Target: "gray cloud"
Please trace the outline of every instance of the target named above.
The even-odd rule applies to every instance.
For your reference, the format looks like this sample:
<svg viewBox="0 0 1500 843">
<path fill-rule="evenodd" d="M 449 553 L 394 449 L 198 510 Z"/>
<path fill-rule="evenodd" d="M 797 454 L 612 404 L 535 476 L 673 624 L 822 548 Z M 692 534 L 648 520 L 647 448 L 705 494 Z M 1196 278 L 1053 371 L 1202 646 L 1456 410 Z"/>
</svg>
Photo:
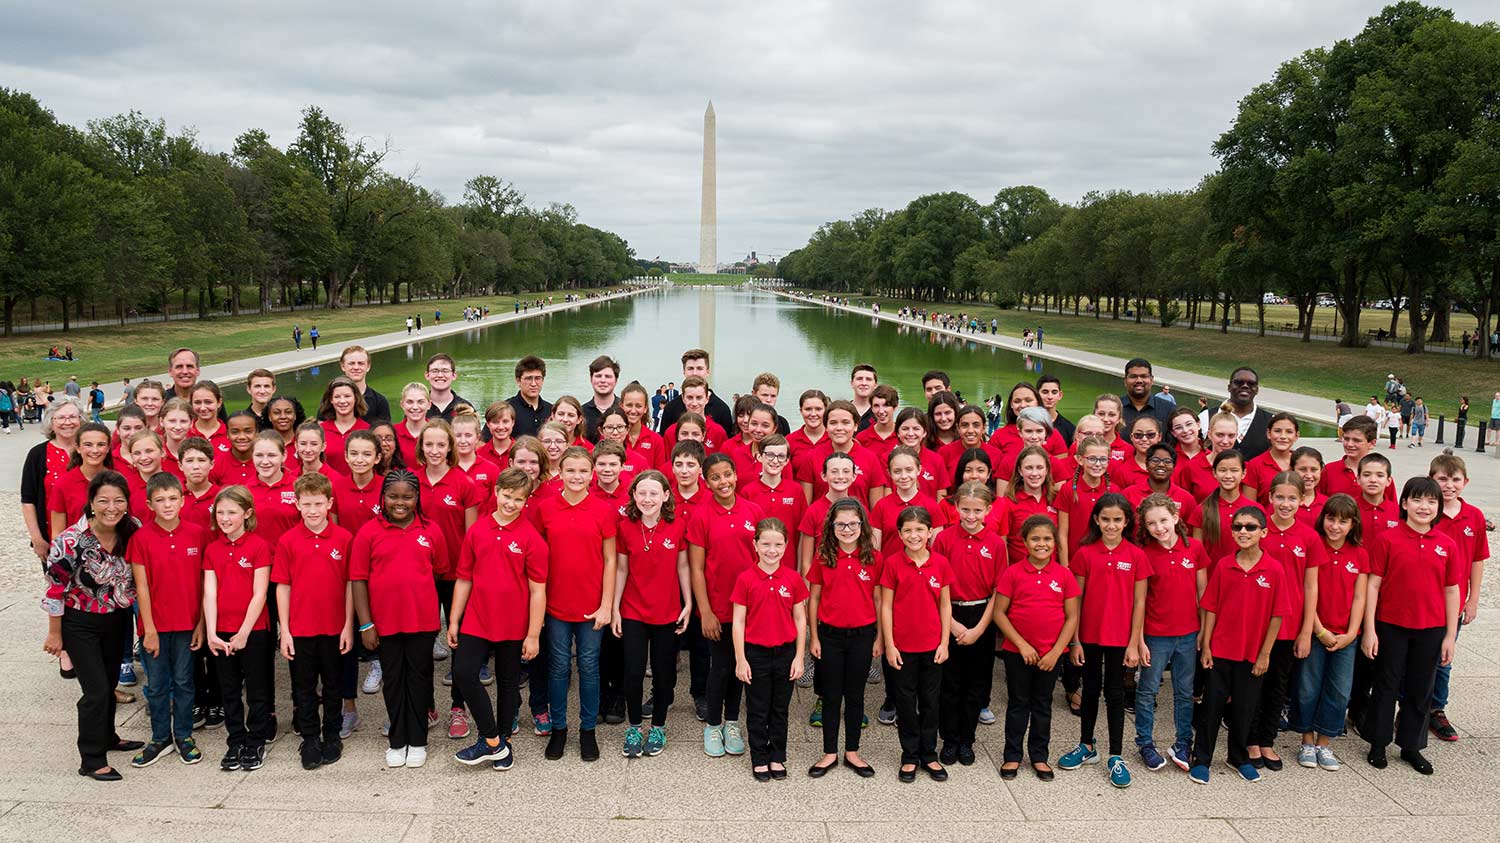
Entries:
<svg viewBox="0 0 1500 843">
<path fill-rule="evenodd" d="M 346 3 L 138 3 L 77 2 L 0 5 L 0 83 L 29 91 L 66 121 L 75 124 L 134 108 L 177 127 L 194 126 L 207 147 L 224 151 L 245 128 L 262 127 L 282 146 L 293 138 L 301 108 L 316 103 L 357 134 L 392 139 L 391 167 L 456 200 L 467 177 L 488 172 L 514 181 L 536 203 L 571 201 L 585 222 L 622 233 L 641 256 L 696 259 L 701 112 L 711 97 L 718 113 L 720 259 L 748 252 L 779 253 L 798 247 L 817 224 L 871 207 L 897 208 L 920 193 L 960 189 L 984 201 L 1007 184 L 1035 183 L 1071 202 L 1090 189 L 1181 189 L 1214 168 L 1209 145 L 1232 119 L 1238 99 L 1297 52 L 1355 34 L 1383 4 L 1351 0 L 1242 2 L 1158 0 L 1124 3 L 1087 0 L 1049 4 L 961 0 L 916 3 L 768 0 L 752 5 L 693 2 Z M 1490 2 L 1447 3 L 1464 20 L 1493 18 Z"/>
</svg>

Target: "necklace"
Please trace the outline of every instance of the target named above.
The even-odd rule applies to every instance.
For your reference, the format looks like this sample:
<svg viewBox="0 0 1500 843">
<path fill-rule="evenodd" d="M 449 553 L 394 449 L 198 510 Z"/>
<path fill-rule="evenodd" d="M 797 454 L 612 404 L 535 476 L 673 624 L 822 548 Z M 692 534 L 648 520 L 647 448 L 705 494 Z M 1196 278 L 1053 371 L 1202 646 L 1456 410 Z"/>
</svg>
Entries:
<svg viewBox="0 0 1500 843">
<path fill-rule="evenodd" d="M 655 525 L 647 527 L 642 520 L 641 528 L 643 543 L 643 552 L 649 552 L 654 544 L 654 537 L 656 532 L 660 525 L 660 521 Z"/>
</svg>

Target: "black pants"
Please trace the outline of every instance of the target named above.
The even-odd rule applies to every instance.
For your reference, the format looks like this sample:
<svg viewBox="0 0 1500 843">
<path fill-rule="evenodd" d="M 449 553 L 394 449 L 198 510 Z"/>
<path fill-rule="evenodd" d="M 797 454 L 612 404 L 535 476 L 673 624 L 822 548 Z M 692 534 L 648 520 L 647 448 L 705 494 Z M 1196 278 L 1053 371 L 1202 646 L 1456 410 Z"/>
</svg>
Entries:
<svg viewBox="0 0 1500 843">
<path fill-rule="evenodd" d="M 1082 682 L 1082 668 L 1073 665 L 1066 652 L 1061 660 L 1061 677 L 1064 693 L 1070 695 L 1075 692 L 1080 691 Z"/>
<path fill-rule="evenodd" d="M 645 672 L 649 650 L 652 678 L 653 710 L 651 720 L 652 726 L 665 726 L 668 707 L 673 703 L 677 676 L 676 661 L 678 645 L 675 623 L 651 624 L 628 618 L 621 618 L 621 636 L 618 642 L 621 653 L 622 691 L 630 725 L 641 725 Z M 605 643 L 613 639 L 612 633 L 604 636 Z"/>
<path fill-rule="evenodd" d="M 1356 649 L 1355 660 L 1353 668 L 1348 713 L 1350 721 L 1360 730 L 1364 730 L 1376 673 L 1375 662 L 1364 655 L 1360 642 L 1356 641 L 1353 645 Z"/>
<path fill-rule="evenodd" d="M 1278 732 L 1292 672 L 1297 660 L 1293 654 L 1294 640 L 1278 640 L 1273 643 L 1267 672 L 1263 676 L 1262 691 L 1259 704 L 1251 723 L 1248 745 L 1262 747 L 1272 747 Z"/>
<path fill-rule="evenodd" d="M 341 680 L 342 668 L 337 635 L 317 635 L 313 636 L 294 636 L 295 657 L 291 660 L 290 671 L 294 701 L 294 719 L 297 733 L 306 740 L 337 741 L 341 725 Z M 322 709 L 321 735 L 319 725 L 319 705 Z"/>
<path fill-rule="evenodd" d="M 747 643 L 745 647 L 746 660 L 752 670 L 752 682 L 746 687 L 747 709 L 747 740 L 752 766 L 764 766 L 773 763 L 785 764 L 788 726 L 788 713 L 793 684 L 789 677 L 791 664 L 796 652 L 796 644 L 792 642 L 770 647 Z"/>
<path fill-rule="evenodd" d="M 207 645 L 192 654 L 194 674 L 195 706 L 218 707 L 224 705 L 220 679 L 218 675 L 218 660 L 212 656 Z M 237 631 L 230 631 L 225 638 L 231 637 Z"/>
<path fill-rule="evenodd" d="M 687 650 L 689 659 L 690 694 L 694 700 L 704 698 L 707 694 L 712 645 L 702 634 L 701 618 L 694 616 L 684 634 L 683 648 Z"/>
<path fill-rule="evenodd" d="M 1428 738 L 1428 720 L 1433 684 L 1440 659 L 1445 627 L 1414 629 L 1376 621 L 1379 649 L 1374 663 L 1375 677 L 1362 734 L 1373 748 L 1385 748 L 1394 740 L 1400 749 L 1418 751 L 1426 747 Z M 1396 709 L 1398 697 L 1400 702 L 1399 720 Z"/>
<path fill-rule="evenodd" d="M 223 704 L 228 747 L 247 746 L 254 750 L 264 745 L 269 735 L 270 678 L 264 651 L 272 647 L 269 630 L 256 630 L 249 633 L 244 649 L 231 655 L 217 655 L 213 658 L 220 687 L 220 698 Z M 221 638 L 232 636 L 233 632 L 219 632 Z"/>
<path fill-rule="evenodd" d="M 719 641 L 708 641 L 711 646 L 707 692 L 708 714 L 707 723 L 712 726 L 718 726 L 724 723 L 737 721 L 740 716 L 741 684 L 735 675 L 736 662 L 732 636 L 733 624 L 721 623 Z"/>
<path fill-rule="evenodd" d="M 1022 738 L 1026 737 L 1028 754 L 1032 763 L 1046 763 L 1049 756 L 1052 698 L 1060 671 L 1055 664 L 1050 672 L 1034 665 L 1027 665 L 1019 652 L 1002 651 L 1008 697 L 1005 718 L 1005 743 L 1003 761 L 1019 763 L 1022 759 Z"/>
<path fill-rule="evenodd" d="M 822 685 L 823 713 L 823 751 L 828 754 L 837 753 L 841 710 L 843 717 L 845 751 L 858 751 L 860 747 L 866 682 L 877 632 L 875 623 L 849 629 L 818 623 L 818 634 L 822 654 L 814 680 Z"/>
<path fill-rule="evenodd" d="M 432 653 L 435 631 L 400 633 L 383 636 L 378 649 L 383 676 L 383 695 L 390 723 L 389 745 L 393 750 L 411 746 L 425 747 L 427 743 L 427 715 L 433 696 L 433 662 Z"/>
<path fill-rule="evenodd" d="M 1083 644 L 1085 661 L 1082 667 L 1082 698 L 1080 708 L 1080 743 L 1095 746 L 1095 734 L 1101 689 L 1105 700 L 1109 742 L 1108 755 L 1120 755 L 1122 751 L 1124 727 L 1124 669 L 1123 660 L 1126 647 L 1111 647 L 1094 644 Z"/>
<path fill-rule="evenodd" d="M 119 677 L 120 653 L 133 616 L 127 609 L 95 614 L 66 607 L 62 616 L 61 629 L 63 646 L 73 663 L 82 694 L 77 704 L 80 769 L 93 771 L 110 765 L 106 754 L 118 738 L 115 725 L 116 703 L 114 693 Z"/>
<path fill-rule="evenodd" d="M 893 672 L 894 684 L 892 691 L 898 714 L 897 726 L 902 750 L 902 765 L 926 764 L 937 761 L 938 701 L 942 680 L 943 666 L 934 662 L 935 651 L 919 652 L 902 652 L 903 667 Z"/>
<path fill-rule="evenodd" d="M 521 669 L 521 640 L 491 641 L 477 636 L 460 633 L 457 650 L 453 654 L 454 688 L 462 685 L 476 729 L 482 738 L 500 738 L 503 742 L 509 737 L 511 724 L 516 720 L 520 704 L 519 681 Z M 480 668 L 489 661 L 491 654 L 495 656 L 496 698 L 493 710 L 480 678 Z"/>
<path fill-rule="evenodd" d="M 269 716 L 274 718 L 276 714 L 275 684 L 276 664 L 279 652 L 280 630 L 276 583 L 267 589 L 268 630 L 271 644 L 266 650 L 264 657 L 265 670 L 268 677 L 267 691 L 268 695 Z M 268 728 L 267 737 L 272 737 Z M 295 699 L 293 695 L 293 703 L 295 711 Z"/>
<path fill-rule="evenodd" d="M 1227 709 L 1228 719 L 1228 733 L 1226 743 L 1226 758 L 1231 765 L 1239 766 L 1250 762 L 1247 750 L 1251 720 L 1259 703 L 1264 676 L 1252 676 L 1253 662 L 1215 659 L 1213 668 L 1208 672 L 1205 696 L 1196 711 L 1194 765 L 1210 766 L 1221 725 Z"/>
<path fill-rule="evenodd" d="M 600 717 L 624 700 L 624 667 L 623 640 L 614 636 L 612 632 L 606 630 L 601 638 L 599 658 L 600 684 Z"/>
<path fill-rule="evenodd" d="M 973 643 L 961 646 L 949 639 L 949 658 L 942 668 L 941 700 L 939 705 L 941 738 L 946 743 L 970 746 L 974 743 L 979 713 L 988 703 L 993 683 L 995 642 L 995 626 L 988 623 Z M 984 605 L 964 606 L 953 604 L 952 611 L 954 620 L 969 628 L 978 623 L 984 611 Z"/>
<path fill-rule="evenodd" d="M 436 590 L 443 613 L 443 621 L 445 625 L 450 616 L 455 588 L 455 580 L 435 579 Z M 450 707 L 454 709 L 463 709 L 465 705 L 465 699 L 459 683 L 457 682 L 455 672 L 455 680 L 450 687 Z M 430 704 L 430 708 L 436 709 L 435 696 Z M 450 661 L 450 670 L 455 669 Z M 440 629 L 439 634 L 446 634 Z"/>
</svg>

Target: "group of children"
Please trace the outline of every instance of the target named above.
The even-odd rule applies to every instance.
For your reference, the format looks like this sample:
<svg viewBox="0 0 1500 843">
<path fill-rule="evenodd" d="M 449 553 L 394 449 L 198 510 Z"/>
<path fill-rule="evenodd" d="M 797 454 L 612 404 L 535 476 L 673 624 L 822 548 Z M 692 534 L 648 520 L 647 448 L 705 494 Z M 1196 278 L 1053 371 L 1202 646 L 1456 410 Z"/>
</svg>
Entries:
<svg viewBox="0 0 1500 843">
<path fill-rule="evenodd" d="M 568 699 L 578 676 L 576 745 L 583 761 L 597 760 L 601 702 L 624 701 L 624 757 L 663 752 L 682 650 L 707 756 L 748 754 L 757 781 L 786 778 L 788 713 L 794 687 L 810 672 L 824 752 L 807 771 L 817 779 L 841 764 L 868 778 L 876 773 L 859 752 L 867 685 L 883 674 L 888 697 L 878 716 L 900 730 L 900 780 L 946 780 L 949 766 L 974 764 L 977 726 L 990 707 L 996 658 L 1005 675 L 1003 779 L 1015 778 L 1024 760 L 1041 780 L 1103 760 L 1112 785 L 1131 784 L 1124 748 L 1127 709 L 1133 709 L 1136 753 L 1150 771 L 1174 764 L 1206 784 L 1222 726 L 1229 766 L 1247 782 L 1284 766 L 1274 744 L 1283 722 L 1300 736 L 1299 765 L 1337 771 L 1332 743 L 1352 721 L 1380 768 L 1394 740 L 1404 761 L 1427 774 L 1426 734 L 1458 738 L 1444 714 L 1456 632 L 1475 612 L 1487 549 L 1483 515 L 1463 500 L 1464 462 L 1444 453 L 1396 494 L 1373 420 L 1358 415 L 1342 426 L 1345 459 L 1326 466 L 1316 449 L 1298 448 L 1295 418 L 1272 417 L 1269 451 L 1247 462 L 1235 448 L 1240 423 L 1220 414 L 1202 437 L 1192 410 L 1122 422 L 1119 397 L 1102 395 L 1066 441 L 1029 383 L 1006 397 L 1006 425 L 987 438 L 984 411 L 930 388 L 928 411 L 898 407 L 895 389 L 877 386 L 868 411 L 810 389 L 798 400 L 804 427 L 783 437 L 774 407 L 751 395 L 737 402 L 733 432 L 704 417 L 707 383 L 690 376 L 683 387 L 688 410 L 660 437 L 645 424 L 648 394 L 634 383 L 585 430 L 581 404 L 564 396 L 535 436 L 515 435 L 516 407 L 498 400 L 481 417 L 465 404 L 431 419 L 428 385 L 410 383 L 401 394 L 402 421 L 367 423 L 362 393 L 344 378 L 330 382 L 316 422 L 300 424 L 268 394 L 219 423 L 221 398 L 212 384 L 110 430 L 84 424 L 72 464 L 49 503 L 57 525 L 75 522 L 90 478 L 119 464 L 140 529 L 127 548 L 135 574 L 152 738 L 131 763 L 145 767 L 175 750 L 187 764 L 202 758 L 191 733 L 205 683 L 228 731 L 222 770 L 256 770 L 276 736 L 275 654 L 289 661 L 293 715 L 304 769 L 335 763 L 358 720 L 353 693 L 361 652 L 376 654 L 365 688 L 384 690 L 388 767 L 422 767 L 438 712 L 434 663 L 451 655 L 449 737 L 476 739 L 453 755 L 458 762 L 507 770 L 515 763 L 524 682 L 546 759 L 561 759 L 570 743 Z M 1054 760 L 1050 752 L 1054 690 L 1059 678 L 1080 724 L 1077 745 Z M 1159 750 L 1154 721 L 1158 690 L 1171 672 L 1173 739 Z M 1107 746 L 1096 736 L 1102 696 Z"/>
</svg>

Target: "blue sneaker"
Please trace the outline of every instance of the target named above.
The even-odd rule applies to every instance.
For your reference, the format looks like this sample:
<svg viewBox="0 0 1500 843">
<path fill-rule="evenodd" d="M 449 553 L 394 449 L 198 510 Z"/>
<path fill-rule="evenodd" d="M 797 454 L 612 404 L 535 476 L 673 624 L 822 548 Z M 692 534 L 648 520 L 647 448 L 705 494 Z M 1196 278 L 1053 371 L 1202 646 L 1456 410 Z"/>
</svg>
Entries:
<svg viewBox="0 0 1500 843">
<path fill-rule="evenodd" d="M 1251 783 L 1255 783 L 1261 781 L 1261 773 L 1252 765 L 1247 763 L 1237 766 L 1232 764 L 1228 765 L 1245 781 Z"/>
<path fill-rule="evenodd" d="M 730 755 L 743 755 L 746 751 L 746 747 L 740 726 L 737 720 L 724 723 L 723 731 L 725 752 Z"/>
<path fill-rule="evenodd" d="M 138 678 L 132 663 L 127 662 L 120 666 L 118 682 L 119 685 L 129 687 L 135 686 L 138 682 Z"/>
<path fill-rule="evenodd" d="M 454 755 L 455 760 L 463 764 L 472 766 L 495 760 L 508 753 L 506 742 L 501 741 L 498 745 L 490 746 L 484 737 L 479 737 L 474 744 L 458 751 Z"/>
<path fill-rule="evenodd" d="M 1107 764 L 1111 784 L 1118 788 L 1128 788 L 1131 783 L 1131 776 L 1125 763 L 1121 757 L 1116 755 L 1108 757 Z"/>
<path fill-rule="evenodd" d="M 1190 742 L 1181 740 L 1174 743 L 1168 750 L 1168 758 L 1177 766 L 1185 772 L 1189 772 L 1192 767 L 1192 752 Z"/>
<path fill-rule="evenodd" d="M 710 757 L 717 758 L 725 755 L 723 727 L 710 725 L 704 727 L 703 742 L 703 752 Z"/>
<path fill-rule="evenodd" d="M 1063 770 L 1075 770 L 1085 764 L 1098 763 L 1100 759 L 1096 750 L 1081 743 L 1072 750 L 1061 757 L 1058 763 L 1058 767 Z"/>
<path fill-rule="evenodd" d="M 639 726 L 629 726 L 625 731 L 623 744 L 622 755 L 627 758 L 636 758 L 641 756 L 644 750 L 645 739 Z"/>
<path fill-rule="evenodd" d="M 503 744 L 503 754 L 492 762 L 492 769 L 499 771 L 509 771 L 513 765 L 514 757 L 510 744 L 507 742 Z"/>
<path fill-rule="evenodd" d="M 489 686 L 495 681 L 488 662 L 482 664 L 479 673 L 479 679 L 482 685 Z"/>
<path fill-rule="evenodd" d="M 652 726 L 647 735 L 643 752 L 647 757 L 658 755 L 664 750 L 667 742 L 664 727 Z"/>
<path fill-rule="evenodd" d="M 1139 747 L 1139 752 L 1143 762 L 1150 771 L 1156 771 L 1161 769 L 1166 766 L 1167 762 L 1152 743 L 1147 744 Z"/>
<path fill-rule="evenodd" d="M 1207 785 L 1210 780 L 1210 773 L 1209 768 L 1205 765 L 1194 765 L 1189 772 L 1190 780 L 1195 783 Z"/>
</svg>

